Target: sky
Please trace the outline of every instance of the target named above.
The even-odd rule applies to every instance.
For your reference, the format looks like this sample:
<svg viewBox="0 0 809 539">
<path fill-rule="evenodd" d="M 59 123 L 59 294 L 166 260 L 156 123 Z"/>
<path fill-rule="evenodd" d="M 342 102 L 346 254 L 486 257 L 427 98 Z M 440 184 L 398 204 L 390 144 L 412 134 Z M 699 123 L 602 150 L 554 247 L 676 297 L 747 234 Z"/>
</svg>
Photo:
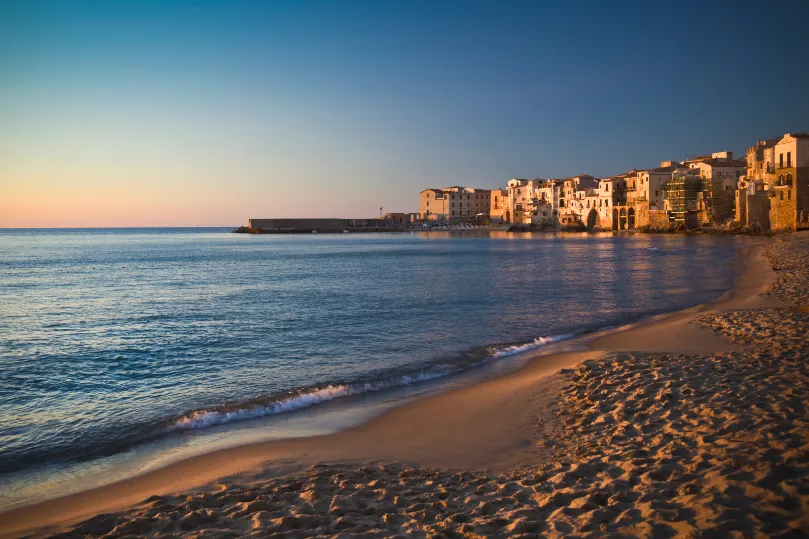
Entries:
<svg viewBox="0 0 809 539">
<path fill-rule="evenodd" d="M 562 177 L 588 173 L 599 177 L 724 149 L 740 153 L 757 140 L 809 129 L 809 44 L 805 37 L 809 1 L 784 0 L 776 4 L 742 1 L 429 1 L 201 1 L 46 1 L 0 1 L 0 227 L 241 226 L 254 217 L 372 217 L 380 212 L 416 212 L 421 189 L 454 185 L 497 189 L 511 178 Z"/>
</svg>

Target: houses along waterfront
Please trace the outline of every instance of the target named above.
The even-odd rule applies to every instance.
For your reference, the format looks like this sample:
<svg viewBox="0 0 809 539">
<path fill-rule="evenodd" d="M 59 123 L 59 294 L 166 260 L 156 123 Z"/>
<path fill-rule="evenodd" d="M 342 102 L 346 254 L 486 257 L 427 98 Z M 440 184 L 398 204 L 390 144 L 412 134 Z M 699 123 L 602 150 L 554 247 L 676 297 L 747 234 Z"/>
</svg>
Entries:
<svg viewBox="0 0 809 539">
<path fill-rule="evenodd" d="M 444 221 L 457 222 L 484 220 L 540 228 L 571 228 L 593 230 L 669 230 L 675 228 L 695 228 L 707 225 L 746 227 L 756 230 L 795 230 L 809 227 L 809 133 L 788 133 L 783 136 L 759 141 L 747 150 L 746 160 L 734 159 L 733 152 L 725 151 L 690 157 L 680 162 L 662 161 L 659 167 L 631 171 L 611 177 L 599 178 L 584 174 L 562 179 L 510 179 L 503 189 L 481 189 L 457 186 L 442 189 L 430 188 L 420 192 L 419 217 L 424 222 Z"/>
</svg>

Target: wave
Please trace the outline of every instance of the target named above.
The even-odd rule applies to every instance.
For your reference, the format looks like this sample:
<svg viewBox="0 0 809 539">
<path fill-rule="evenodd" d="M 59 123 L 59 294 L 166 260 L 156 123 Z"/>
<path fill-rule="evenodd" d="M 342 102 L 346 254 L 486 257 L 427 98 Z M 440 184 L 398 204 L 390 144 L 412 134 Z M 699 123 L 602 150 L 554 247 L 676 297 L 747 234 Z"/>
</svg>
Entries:
<svg viewBox="0 0 809 539">
<path fill-rule="evenodd" d="M 456 364 L 441 364 L 416 372 L 377 381 L 331 384 L 322 387 L 306 388 L 279 396 L 275 395 L 249 401 L 188 412 L 173 420 L 165 430 L 170 431 L 197 429 L 226 423 L 281 414 L 307 408 L 338 399 L 383 391 L 429 381 L 459 373 L 495 360 L 523 353 L 558 342 L 572 338 L 576 334 L 564 334 L 537 338 L 527 343 L 488 348 L 482 357 L 474 355 L 472 361 Z"/>
<path fill-rule="evenodd" d="M 565 334 L 561 335 L 548 337 L 540 337 L 526 344 L 509 346 L 495 351 L 493 355 L 494 358 L 506 357 L 522 353 L 557 342 L 569 339 L 575 336 L 574 334 Z"/>
<path fill-rule="evenodd" d="M 196 429 L 229 422 L 278 414 L 294 411 L 337 399 L 365 394 L 405 386 L 438 378 L 448 375 L 451 372 L 427 372 L 411 375 L 406 375 L 397 379 L 373 383 L 349 384 L 331 384 L 324 387 L 299 390 L 288 396 L 279 398 L 275 397 L 267 402 L 256 402 L 223 406 L 215 409 L 194 411 L 177 419 L 168 427 L 168 431 L 177 430 Z"/>
</svg>

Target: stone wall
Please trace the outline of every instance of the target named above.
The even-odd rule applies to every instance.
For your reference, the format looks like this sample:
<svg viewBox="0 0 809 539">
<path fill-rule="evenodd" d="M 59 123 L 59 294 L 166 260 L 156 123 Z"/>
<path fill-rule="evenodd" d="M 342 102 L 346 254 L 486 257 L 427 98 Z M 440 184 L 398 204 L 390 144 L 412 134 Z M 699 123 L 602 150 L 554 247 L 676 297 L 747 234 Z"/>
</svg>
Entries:
<svg viewBox="0 0 809 539">
<path fill-rule="evenodd" d="M 780 230 L 795 230 L 797 221 L 797 199 L 794 187 L 785 186 L 775 186 L 771 191 L 776 195 L 770 198 L 770 207 L 769 216 L 771 229 L 775 231 Z"/>
<path fill-rule="evenodd" d="M 803 213 L 805 217 L 809 214 L 809 167 L 799 167 L 795 169 L 793 186 L 794 184 L 796 191 L 794 195 L 796 199 L 797 209 L 798 214 Z"/>
<path fill-rule="evenodd" d="M 648 223 L 650 227 L 654 230 L 663 230 L 667 229 L 670 225 L 670 221 L 669 216 L 667 212 L 663 210 L 649 210 L 648 215 Z"/>
<path fill-rule="evenodd" d="M 763 229 L 770 229 L 769 210 L 769 197 L 765 191 L 760 194 L 746 194 L 747 222 L 741 224 L 748 226 L 757 224 Z"/>
<path fill-rule="evenodd" d="M 735 221 L 743 225 L 747 225 L 747 191 L 739 189 L 735 191 Z"/>
</svg>

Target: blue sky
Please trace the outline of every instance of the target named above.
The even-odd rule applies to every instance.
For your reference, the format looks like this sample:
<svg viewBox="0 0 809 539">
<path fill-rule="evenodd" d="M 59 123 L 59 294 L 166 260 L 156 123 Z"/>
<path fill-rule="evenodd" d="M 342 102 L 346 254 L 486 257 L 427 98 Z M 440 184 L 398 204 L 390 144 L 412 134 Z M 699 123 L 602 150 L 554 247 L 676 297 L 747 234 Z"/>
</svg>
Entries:
<svg viewBox="0 0 809 539">
<path fill-rule="evenodd" d="M 804 37 L 809 1 L 787 0 L 771 6 L 756 2 L 458 2 L 216 1 L 3 2 L 0 6 L 0 205 L 0 226 L 239 225 L 254 216 L 373 216 L 381 205 L 390 211 L 416 211 L 420 189 L 455 184 L 493 188 L 513 177 L 560 177 L 587 172 L 601 177 L 687 155 L 729 149 L 739 153 L 758 138 L 809 129 L 809 48 Z"/>
</svg>

